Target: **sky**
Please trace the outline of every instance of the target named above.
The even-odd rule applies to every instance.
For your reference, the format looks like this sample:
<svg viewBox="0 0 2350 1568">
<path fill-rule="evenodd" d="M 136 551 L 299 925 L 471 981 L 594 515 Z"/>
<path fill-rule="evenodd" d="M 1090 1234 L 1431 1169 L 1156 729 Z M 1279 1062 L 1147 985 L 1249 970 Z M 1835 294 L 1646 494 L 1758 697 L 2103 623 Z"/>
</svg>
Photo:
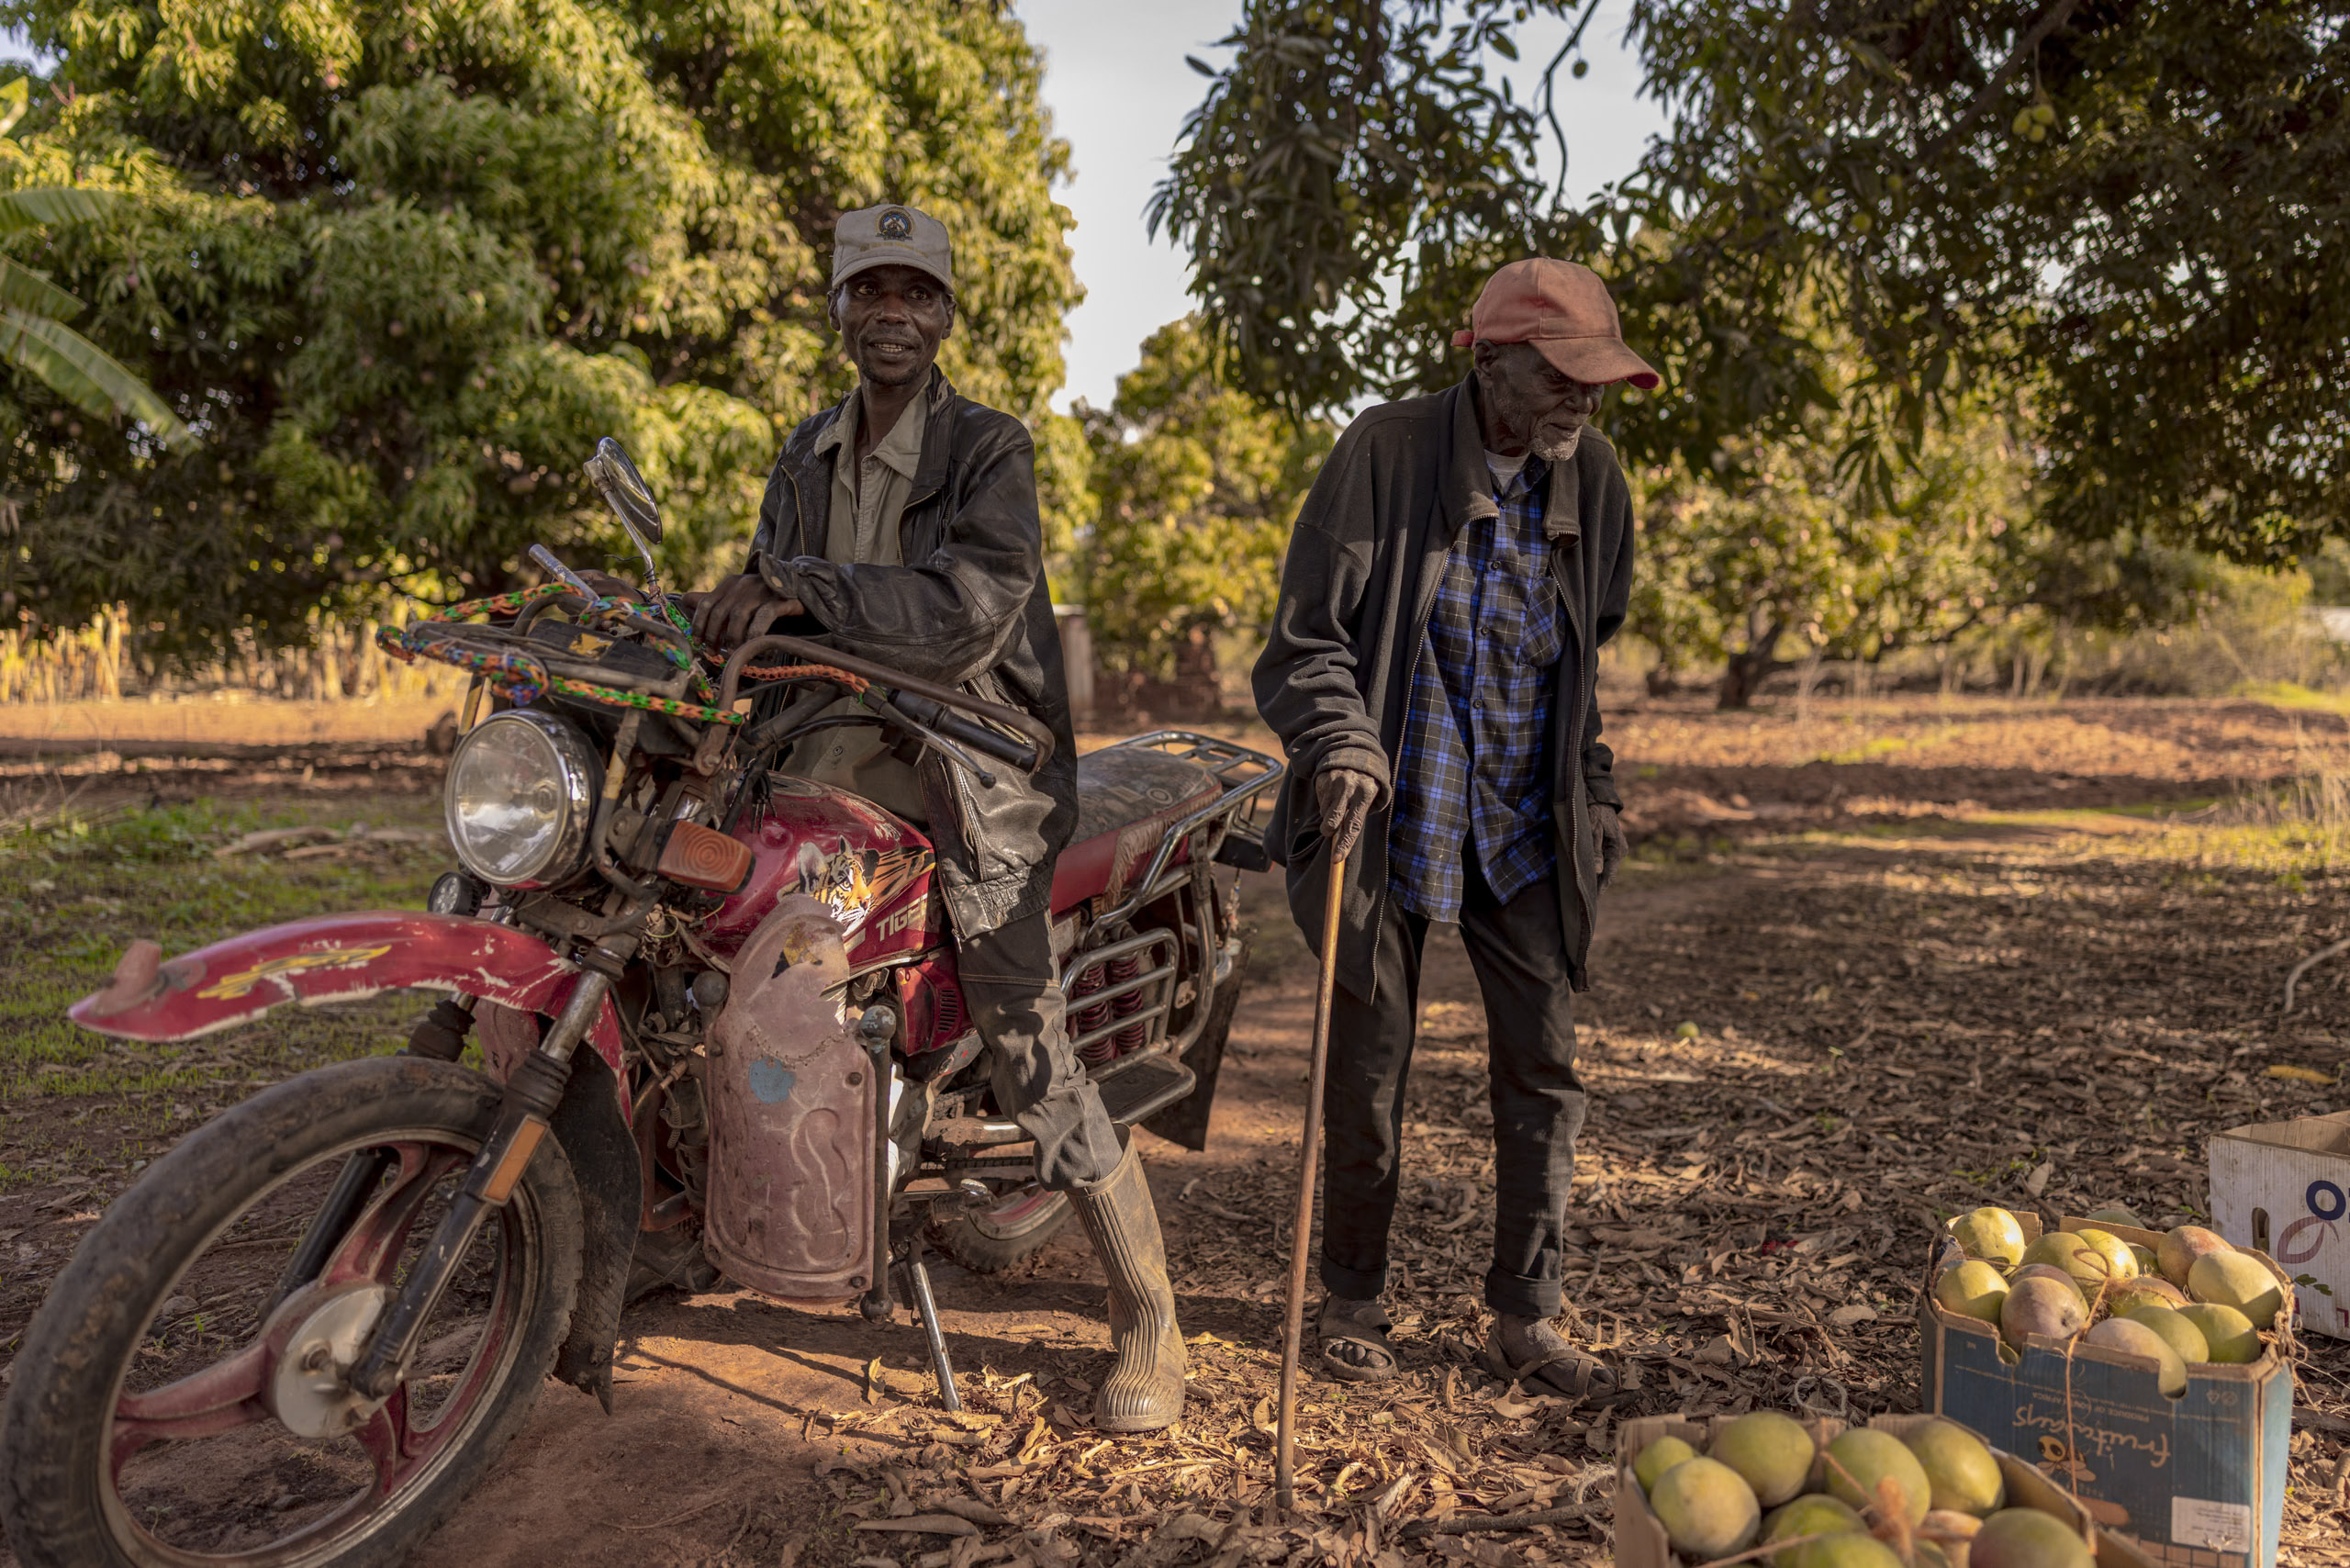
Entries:
<svg viewBox="0 0 2350 1568">
<path fill-rule="evenodd" d="M 1134 366 L 1144 337 L 1191 308 L 1186 262 L 1163 235 L 1154 243 L 1147 237 L 1144 208 L 1190 113 L 1208 84 L 1182 62 L 1187 51 L 1221 65 L 1228 56 L 1211 46 L 1239 19 L 1241 0 L 1156 0 L 1151 4 L 1086 0 L 1016 0 L 1012 9 L 1046 54 L 1043 93 L 1058 134 L 1070 143 L 1074 178 L 1057 194 L 1078 219 L 1069 239 L 1087 298 L 1069 318 L 1068 381 L 1054 406 L 1065 410 L 1076 398 L 1106 407 L 1120 375 Z M 1640 96 L 1639 61 L 1622 43 L 1629 0 L 1605 0 L 1583 39 L 1589 74 L 1561 82 L 1561 117 L 1569 133 L 1571 197 L 1581 198 L 1630 172 L 1651 137 L 1666 128 L 1658 105 Z M 1565 37 L 1565 24 L 1547 18 L 1524 29 L 1516 77 L 1522 93 Z"/>
</svg>

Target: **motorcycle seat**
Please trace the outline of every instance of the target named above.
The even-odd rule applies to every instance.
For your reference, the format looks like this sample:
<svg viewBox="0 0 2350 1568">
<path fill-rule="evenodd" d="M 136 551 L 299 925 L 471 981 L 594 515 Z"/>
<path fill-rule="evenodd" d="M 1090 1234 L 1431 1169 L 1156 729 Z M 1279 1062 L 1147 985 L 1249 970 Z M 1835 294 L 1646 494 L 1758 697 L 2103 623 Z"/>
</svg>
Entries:
<svg viewBox="0 0 2350 1568">
<path fill-rule="evenodd" d="M 1058 856 L 1051 902 L 1056 915 L 1115 886 L 1123 898 L 1128 879 L 1143 874 L 1169 827 L 1184 816 L 1213 801 L 1221 790 L 1214 775 L 1201 764 L 1145 746 L 1109 746 L 1078 759 L 1079 822 L 1069 842 Z M 1169 863 L 1180 863 L 1189 855 L 1187 846 Z"/>
</svg>

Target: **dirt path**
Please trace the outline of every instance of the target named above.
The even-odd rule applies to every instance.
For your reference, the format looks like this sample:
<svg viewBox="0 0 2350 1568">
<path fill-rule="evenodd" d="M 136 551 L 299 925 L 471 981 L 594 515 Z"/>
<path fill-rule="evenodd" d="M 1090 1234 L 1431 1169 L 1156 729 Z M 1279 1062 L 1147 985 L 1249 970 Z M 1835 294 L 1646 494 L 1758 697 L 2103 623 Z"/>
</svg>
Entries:
<svg viewBox="0 0 2350 1568">
<path fill-rule="evenodd" d="M 1639 1383 L 1638 1411 L 1807 1407 L 1855 1417 L 1915 1406 L 1918 1347 L 1908 1310 L 1934 1216 L 1989 1201 L 2054 1215 L 2119 1201 L 2165 1225 L 2202 1204 L 2207 1136 L 2221 1127 L 2337 1108 L 2350 1061 L 2350 962 L 2313 972 L 2292 1018 L 2277 1015 L 2276 984 L 2297 959 L 2343 935 L 2347 878 L 2172 842 L 2184 829 L 2131 816 L 2054 812 L 2191 802 L 2213 777 L 2274 777 L 2292 734 L 2252 748 L 2253 718 L 2214 708 L 2198 733 L 2117 706 L 2044 723 L 2031 745 L 2000 728 L 1969 750 L 1937 719 L 1893 751 L 1839 734 L 1651 711 L 1622 724 L 1644 857 L 1607 901 L 1581 1038 L 1593 1103 L 1566 1261 L 1583 1330 Z M 1270 1449 L 1260 1420 L 1271 1378 L 1314 969 L 1269 878 L 1246 890 L 1257 952 L 1205 1154 L 1146 1140 L 1196 1373 L 1182 1436 L 1101 1441 L 1077 1420 L 1108 1360 L 1098 1270 L 1074 1229 L 1012 1277 L 934 1269 L 951 1347 L 977 1416 L 963 1428 L 934 1415 L 919 1334 L 724 1293 L 652 1301 L 628 1315 L 615 1413 L 552 1385 L 495 1474 L 413 1561 L 422 1565 L 946 1564 L 939 1540 L 850 1535 L 850 1510 L 880 1488 L 946 1477 L 1044 1534 L 1029 1553 L 1046 1568 L 1201 1558 L 1152 1532 L 1262 1506 Z M 1467 1369 L 1492 1185 L 1482 1009 L 1457 939 L 1434 940 L 1413 1086 L 1393 1293 L 1407 1376 L 1385 1393 L 1306 1388 L 1307 1471 L 1333 1500 L 1403 1484 L 1408 1511 L 1586 1495 L 1612 1447 L 1610 1423 L 1568 1409 L 1517 1405 Z M 2300 1402 L 2319 1424 L 2295 1435 L 2286 1568 L 2350 1565 L 2335 1467 L 2350 1446 L 2350 1342 L 2316 1339 L 2300 1369 Z M 47 1178 L 0 1197 L 0 1259 L 16 1291 L 52 1272 L 107 1192 Z M 1605 1492 L 1590 1518 L 1448 1553 L 1481 1562 L 1605 1561 Z M 114 1113 L 95 1096 L 55 1106 L 95 1140 Z M 2091 730 L 2139 737 L 2098 767 Z M 2051 767 L 2021 772 L 1987 766 L 2037 747 Z"/>
</svg>

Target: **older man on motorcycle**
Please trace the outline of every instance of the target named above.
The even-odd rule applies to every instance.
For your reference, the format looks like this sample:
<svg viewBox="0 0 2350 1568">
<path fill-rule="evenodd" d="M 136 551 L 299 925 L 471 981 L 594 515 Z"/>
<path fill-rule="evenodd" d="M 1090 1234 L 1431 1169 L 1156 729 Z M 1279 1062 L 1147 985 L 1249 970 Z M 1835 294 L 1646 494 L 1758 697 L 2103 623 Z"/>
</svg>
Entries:
<svg viewBox="0 0 2350 1568">
<path fill-rule="evenodd" d="M 1060 649 L 1044 576 L 1031 438 L 1018 420 L 958 396 L 934 362 L 955 317 L 950 237 L 938 220 L 908 206 L 888 205 L 843 214 L 836 226 L 828 311 L 860 378 L 845 399 L 802 422 L 787 441 L 767 484 L 748 569 L 699 599 L 694 626 L 704 642 L 727 649 L 771 631 L 805 635 L 1029 712 L 1050 727 L 1060 744 L 1035 777 L 1000 769 L 990 783 L 933 749 L 911 763 L 879 731 L 833 727 L 805 738 L 779 766 L 784 771 L 851 790 L 925 827 L 933 838 L 967 1006 L 990 1051 L 996 1098 L 1035 1139 L 1039 1182 L 1069 1196 L 1107 1275 L 1117 1365 L 1096 1395 L 1095 1422 L 1106 1430 L 1142 1431 L 1171 1424 L 1182 1409 L 1184 1357 L 1154 1204 L 1136 1154 L 1123 1140 L 1071 1047 L 1049 936 L 1053 862 L 1077 820 L 1075 755 Z"/>
</svg>

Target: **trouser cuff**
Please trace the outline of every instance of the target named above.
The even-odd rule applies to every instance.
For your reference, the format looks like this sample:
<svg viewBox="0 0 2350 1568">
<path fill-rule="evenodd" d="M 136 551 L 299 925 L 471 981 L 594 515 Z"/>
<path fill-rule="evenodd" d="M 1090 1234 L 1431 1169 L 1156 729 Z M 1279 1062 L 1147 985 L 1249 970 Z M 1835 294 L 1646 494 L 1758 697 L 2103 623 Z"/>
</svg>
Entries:
<svg viewBox="0 0 2350 1568">
<path fill-rule="evenodd" d="M 1319 1264 L 1319 1278 L 1328 1294 L 1353 1301 L 1373 1300 L 1382 1296 L 1387 1283 L 1385 1268 L 1370 1271 L 1345 1268 L 1326 1258 Z"/>
<path fill-rule="evenodd" d="M 1488 1272 L 1485 1288 L 1486 1305 L 1500 1315 L 1547 1319 L 1557 1316 L 1562 1307 L 1562 1289 L 1559 1280 L 1528 1279 L 1494 1271 Z"/>
</svg>

